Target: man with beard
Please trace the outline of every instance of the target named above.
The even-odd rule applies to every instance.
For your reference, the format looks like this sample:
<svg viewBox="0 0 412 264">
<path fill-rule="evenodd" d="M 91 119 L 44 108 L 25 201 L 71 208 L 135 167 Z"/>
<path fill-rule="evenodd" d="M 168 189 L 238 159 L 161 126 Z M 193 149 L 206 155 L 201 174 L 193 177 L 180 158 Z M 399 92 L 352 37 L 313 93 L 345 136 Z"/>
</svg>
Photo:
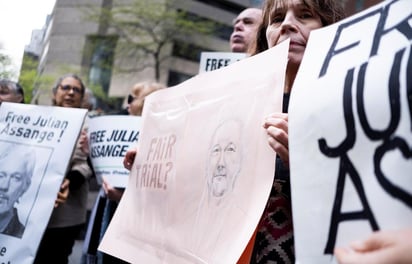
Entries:
<svg viewBox="0 0 412 264">
<path fill-rule="evenodd" d="M 0 165 L 0 233 L 16 237 L 21 238 L 24 232 L 25 227 L 19 217 L 17 209 L 15 205 L 30 186 L 34 168 L 35 166 L 35 155 L 33 151 L 25 146 L 18 144 L 9 143 L 5 142 L 1 142 Z M 11 153 L 18 153 L 19 158 L 18 159 Z"/>
</svg>

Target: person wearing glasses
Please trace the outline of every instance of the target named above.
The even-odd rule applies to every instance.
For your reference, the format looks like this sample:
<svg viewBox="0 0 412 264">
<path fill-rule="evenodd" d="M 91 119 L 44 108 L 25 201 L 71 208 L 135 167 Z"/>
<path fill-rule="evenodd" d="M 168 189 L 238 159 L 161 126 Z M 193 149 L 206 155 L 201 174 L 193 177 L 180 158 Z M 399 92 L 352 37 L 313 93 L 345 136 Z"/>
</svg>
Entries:
<svg viewBox="0 0 412 264">
<path fill-rule="evenodd" d="M 0 79 L 0 106 L 2 102 L 24 103 L 24 92 L 22 87 L 16 82 L 11 81 L 6 79 Z"/>
<path fill-rule="evenodd" d="M 84 142 L 87 142 L 85 128 L 83 128 L 70 161 L 67 173 L 62 185 L 47 227 L 40 243 L 34 263 L 68 263 L 68 258 L 71 253 L 76 239 L 80 234 L 86 221 L 87 205 L 87 200 L 89 188 L 89 179 L 93 172 L 87 162 L 87 155 L 82 149 Z M 76 108 L 81 108 L 85 91 L 85 87 L 80 77 L 74 74 L 68 74 L 59 78 L 52 89 L 52 102 L 54 106 Z M 72 148 L 65 151 L 72 151 Z"/>
<path fill-rule="evenodd" d="M 128 101 L 127 99 L 128 106 L 127 108 L 129 115 L 141 116 L 143 108 L 144 102 L 144 98 L 150 94 L 151 93 L 165 87 L 161 84 L 156 82 L 139 82 L 141 83 L 137 83 L 132 87 L 131 92 L 128 96 Z"/>
</svg>

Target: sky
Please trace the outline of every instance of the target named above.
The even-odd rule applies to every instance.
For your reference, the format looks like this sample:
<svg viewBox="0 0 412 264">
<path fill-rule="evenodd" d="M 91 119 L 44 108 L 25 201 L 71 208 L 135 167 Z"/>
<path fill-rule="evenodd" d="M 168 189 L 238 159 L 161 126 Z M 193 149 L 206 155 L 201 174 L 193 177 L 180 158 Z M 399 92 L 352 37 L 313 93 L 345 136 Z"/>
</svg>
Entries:
<svg viewBox="0 0 412 264">
<path fill-rule="evenodd" d="M 6 54 L 10 56 L 16 72 L 18 74 L 20 68 L 25 46 L 30 43 L 32 30 L 37 29 L 42 29 L 46 21 L 47 15 L 52 12 L 56 0 L 0 0 L 1 19 L 3 23 L 0 23 L 0 45 L 2 53 Z"/>
</svg>

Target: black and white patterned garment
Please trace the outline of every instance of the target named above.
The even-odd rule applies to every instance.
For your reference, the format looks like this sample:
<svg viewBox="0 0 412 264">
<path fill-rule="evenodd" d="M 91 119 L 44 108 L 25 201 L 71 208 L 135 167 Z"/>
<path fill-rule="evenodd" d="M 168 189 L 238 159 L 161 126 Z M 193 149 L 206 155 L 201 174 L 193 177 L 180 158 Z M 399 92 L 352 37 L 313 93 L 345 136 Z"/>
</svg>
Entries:
<svg viewBox="0 0 412 264">
<path fill-rule="evenodd" d="M 285 180 L 286 179 L 277 178 L 278 175 L 276 175 L 270 196 L 258 227 L 255 244 L 251 260 L 251 263 L 276 263 L 281 264 L 294 263 L 295 261 L 294 253 L 293 230 L 290 194 L 290 186 L 289 179 Z M 279 158 L 276 163 L 281 162 Z M 283 171 L 278 169 L 278 167 L 276 171 Z"/>
<path fill-rule="evenodd" d="M 290 186 L 289 169 L 284 166 L 280 158 L 277 155 L 276 162 L 276 167 L 275 176 L 270 195 L 261 219 L 258 225 L 255 243 L 251 259 L 251 264 L 266 264 L 271 263 L 284 264 L 295 263 L 294 245 L 292 216 L 291 205 Z M 287 112 L 289 98 L 289 94 L 285 94 L 283 100 L 283 112 Z"/>
</svg>

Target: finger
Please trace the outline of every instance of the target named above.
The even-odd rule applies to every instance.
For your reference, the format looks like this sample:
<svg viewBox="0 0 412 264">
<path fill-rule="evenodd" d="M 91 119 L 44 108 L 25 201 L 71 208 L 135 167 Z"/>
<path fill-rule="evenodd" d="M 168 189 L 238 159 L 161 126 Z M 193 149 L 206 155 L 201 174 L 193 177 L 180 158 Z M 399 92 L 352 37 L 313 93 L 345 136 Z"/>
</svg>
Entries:
<svg viewBox="0 0 412 264">
<path fill-rule="evenodd" d="M 334 254 L 336 258 L 338 263 L 340 264 L 344 264 L 349 263 L 350 255 L 351 254 L 348 249 L 342 248 L 335 248 L 334 250 Z"/>
<path fill-rule="evenodd" d="M 362 241 L 356 241 L 350 244 L 351 248 L 355 250 L 356 251 L 363 252 L 376 250 L 386 246 L 385 245 L 389 245 L 391 241 L 390 237 L 387 237 L 385 232 L 375 232 L 370 235 L 366 240 Z"/>
<path fill-rule="evenodd" d="M 288 113 L 287 113 L 276 112 L 272 113 L 269 115 L 265 117 L 265 119 L 278 118 L 283 119 L 287 121 L 288 119 Z"/>
<path fill-rule="evenodd" d="M 64 200 L 64 201 L 68 199 L 69 193 L 68 189 L 62 192 L 59 192 L 57 196 L 57 199 Z"/>
<path fill-rule="evenodd" d="M 132 164 L 125 158 L 123 161 L 124 168 L 128 169 L 126 170 L 131 170 L 132 166 Z"/>
<path fill-rule="evenodd" d="M 268 140 L 268 142 L 270 146 L 276 153 L 280 157 L 282 161 L 285 166 L 288 166 L 289 162 L 289 152 L 287 148 L 282 144 L 275 140 L 271 137 L 269 137 Z"/>
<path fill-rule="evenodd" d="M 66 199 L 57 198 L 55 203 L 56 203 L 60 204 L 65 203 Z"/>
<path fill-rule="evenodd" d="M 61 189 L 64 190 L 68 188 L 70 183 L 70 180 L 66 179 L 64 179 L 62 184 L 61 185 Z"/>
<path fill-rule="evenodd" d="M 286 148 L 288 148 L 288 135 L 286 130 L 272 126 L 271 126 L 267 128 L 266 131 L 270 138 L 271 137 L 272 137 L 274 141 L 278 142 Z"/>
<path fill-rule="evenodd" d="M 337 259 L 339 264 L 384 264 L 391 263 L 390 259 L 393 259 L 393 255 L 397 253 L 390 249 L 382 249 L 374 251 L 366 252 L 359 252 L 351 250 L 345 250 L 335 249 L 335 255 Z"/>
<path fill-rule="evenodd" d="M 70 191 L 66 190 L 63 192 L 59 192 L 58 194 L 58 198 L 63 199 L 67 199 L 69 194 L 69 192 Z"/>
<path fill-rule="evenodd" d="M 130 157 L 132 156 L 126 154 L 126 155 L 123 161 L 123 164 L 126 169 L 131 170 L 133 164 L 134 158 L 135 157 Z"/>
<path fill-rule="evenodd" d="M 353 264 L 358 263 L 359 259 L 362 258 L 361 254 L 349 249 L 345 248 L 337 248 L 334 250 L 334 254 L 339 264 Z"/>
<path fill-rule="evenodd" d="M 104 191 L 107 196 L 109 191 L 109 186 L 106 180 L 103 180 L 102 185 Z"/>
<path fill-rule="evenodd" d="M 268 119 L 264 121 L 263 127 L 266 129 L 270 127 L 276 127 L 276 128 L 284 130 L 287 134 L 288 132 L 288 121 L 285 121 L 287 120 L 276 118 L 278 119 Z"/>
</svg>

